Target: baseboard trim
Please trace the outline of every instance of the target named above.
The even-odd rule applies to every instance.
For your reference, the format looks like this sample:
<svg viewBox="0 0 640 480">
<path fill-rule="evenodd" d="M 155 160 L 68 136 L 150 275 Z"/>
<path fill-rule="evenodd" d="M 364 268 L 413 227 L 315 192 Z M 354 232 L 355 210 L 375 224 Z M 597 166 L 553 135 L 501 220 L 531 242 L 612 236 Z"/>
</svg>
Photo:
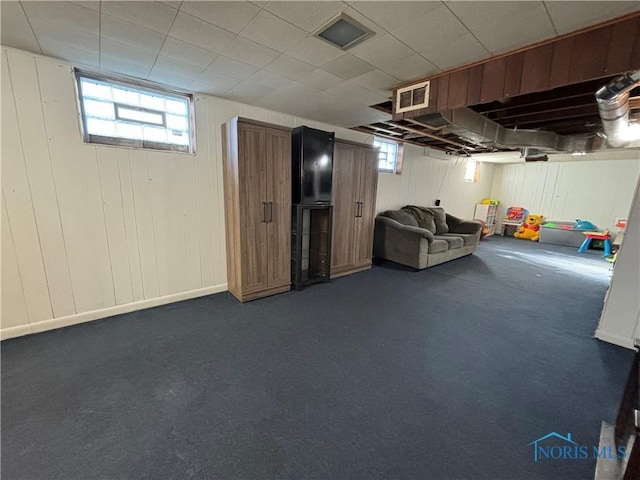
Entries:
<svg viewBox="0 0 640 480">
<path fill-rule="evenodd" d="M 632 350 L 636 350 L 633 339 L 631 339 L 612 334 L 602 330 L 598 329 L 595 333 L 595 338 L 610 343 L 627 348 Z"/>
<path fill-rule="evenodd" d="M 150 308 L 167 304 L 227 291 L 227 284 L 225 284 L 159 297 L 106 308 L 38 322 L 31 324 L 8 328 L 0 330 L 0 340 L 4 340 L 17 337 L 46 331 L 91 321 L 112 316 Z"/>
</svg>

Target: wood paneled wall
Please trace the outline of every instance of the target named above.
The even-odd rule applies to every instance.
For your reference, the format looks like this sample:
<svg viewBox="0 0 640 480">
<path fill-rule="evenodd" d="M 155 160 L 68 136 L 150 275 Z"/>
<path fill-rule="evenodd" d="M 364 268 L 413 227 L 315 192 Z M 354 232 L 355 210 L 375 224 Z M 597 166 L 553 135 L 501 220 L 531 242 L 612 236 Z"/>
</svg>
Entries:
<svg viewBox="0 0 640 480">
<path fill-rule="evenodd" d="M 227 290 L 222 171 L 221 124 L 236 115 L 293 127 L 301 124 L 336 132 L 339 137 L 360 141 L 372 141 L 370 136 L 312 121 L 208 96 L 198 96 L 196 103 L 197 153 L 193 155 L 84 144 L 81 138 L 71 66 L 63 61 L 2 47 L 2 232 L 0 335 L 5 338 L 41 331 L 179 300 Z"/>
<path fill-rule="evenodd" d="M 569 35 L 529 48 L 499 56 L 492 59 L 431 78 L 429 107 L 397 114 L 392 117 L 396 120 L 493 101 L 524 94 L 542 91 L 583 81 L 610 76 L 640 68 L 640 12 L 626 16 L 625 20 Z"/>
<path fill-rule="evenodd" d="M 578 219 L 591 221 L 601 229 L 609 228 L 614 231 L 615 218 L 627 216 L 640 170 L 640 163 L 630 151 L 628 160 L 610 160 L 517 164 L 496 166 L 491 197 L 500 200 L 499 221 L 503 218 L 509 206 L 520 206 L 528 209 L 530 213 L 544 215 L 548 220 L 571 221 Z"/>
</svg>

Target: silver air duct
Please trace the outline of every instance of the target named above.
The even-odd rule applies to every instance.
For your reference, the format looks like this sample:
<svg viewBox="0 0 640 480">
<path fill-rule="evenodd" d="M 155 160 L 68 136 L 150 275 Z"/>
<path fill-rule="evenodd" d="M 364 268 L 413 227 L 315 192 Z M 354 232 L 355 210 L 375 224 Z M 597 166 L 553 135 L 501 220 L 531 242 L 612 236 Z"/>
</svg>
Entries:
<svg viewBox="0 0 640 480">
<path fill-rule="evenodd" d="M 595 95 L 597 102 L 606 138 L 607 145 L 612 148 L 619 148 L 627 146 L 631 140 L 628 135 L 629 123 L 629 92 L 638 85 L 640 85 L 640 70 L 619 76 L 606 85 L 597 90 Z"/>
</svg>

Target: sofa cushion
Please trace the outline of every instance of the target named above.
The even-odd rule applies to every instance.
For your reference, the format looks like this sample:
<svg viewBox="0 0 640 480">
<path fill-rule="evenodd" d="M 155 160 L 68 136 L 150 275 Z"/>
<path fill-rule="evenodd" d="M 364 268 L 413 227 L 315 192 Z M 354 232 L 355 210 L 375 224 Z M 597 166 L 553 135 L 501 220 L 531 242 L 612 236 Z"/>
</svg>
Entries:
<svg viewBox="0 0 640 480">
<path fill-rule="evenodd" d="M 433 254 L 438 253 L 445 252 L 449 249 L 449 244 L 446 240 L 442 239 L 436 239 L 434 236 L 434 240 L 429 244 L 429 254 Z"/>
<path fill-rule="evenodd" d="M 448 233 L 442 236 L 445 237 L 449 237 L 460 238 L 463 242 L 463 246 L 473 246 L 478 244 L 479 240 L 479 234 L 455 233 Z"/>
<path fill-rule="evenodd" d="M 426 207 L 410 206 L 405 206 L 401 210 L 409 214 L 416 220 L 418 225 L 422 228 L 426 229 L 433 233 L 436 233 L 436 226 L 434 214 L 431 209 Z"/>
<path fill-rule="evenodd" d="M 436 229 L 435 234 L 440 235 L 446 234 L 450 231 L 446 220 L 446 213 L 442 207 L 427 207 L 433 212 L 435 223 Z"/>
<path fill-rule="evenodd" d="M 404 225 L 412 226 L 415 227 L 419 227 L 418 223 L 414 217 L 409 213 L 405 211 L 401 210 L 388 210 L 381 213 L 380 212 L 380 216 L 388 217 Z"/>
<path fill-rule="evenodd" d="M 434 239 L 443 240 L 448 243 L 448 249 L 455 249 L 462 248 L 464 244 L 464 240 L 460 236 L 449 234 L 443 235 L 434 235 Z"/>
</svg>

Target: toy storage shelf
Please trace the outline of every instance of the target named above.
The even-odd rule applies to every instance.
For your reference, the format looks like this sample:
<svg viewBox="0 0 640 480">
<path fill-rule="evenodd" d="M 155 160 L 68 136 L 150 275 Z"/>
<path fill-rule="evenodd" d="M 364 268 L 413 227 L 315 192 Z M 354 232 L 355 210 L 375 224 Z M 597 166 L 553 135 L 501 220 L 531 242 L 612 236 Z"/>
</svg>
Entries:
<svg viewBox="0 0 640 480">
<path fill-rule="evenodd" d="M 474 219 L 476 219 L 484 221 L 488 230 L 487 236 L 493 235 L 495 234 L 498 211 L 498 205 L 490 205 L 478 203 L 475 207 L 474 215 Z"/>
</svg>

